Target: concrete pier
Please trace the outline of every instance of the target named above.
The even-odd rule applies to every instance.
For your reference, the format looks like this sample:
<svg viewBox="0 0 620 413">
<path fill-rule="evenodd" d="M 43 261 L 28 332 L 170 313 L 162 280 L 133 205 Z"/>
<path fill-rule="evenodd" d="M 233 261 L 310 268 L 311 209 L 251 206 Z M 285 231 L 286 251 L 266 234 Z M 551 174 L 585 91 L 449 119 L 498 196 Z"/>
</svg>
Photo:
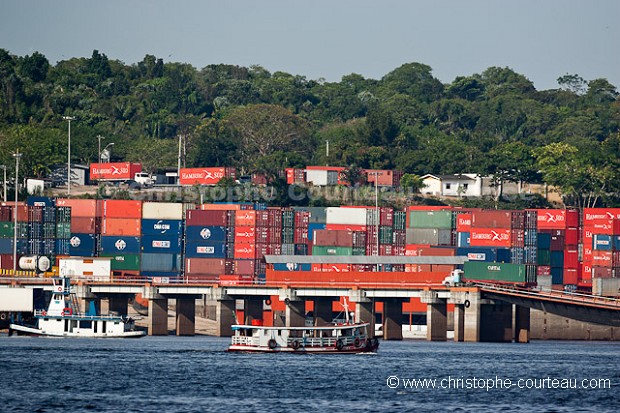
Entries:
<svg viewBox="0 0 620 413">
<path fill-rule="evenodd" d="M 285 327 L 301 327 L 305 326 L 305 302 L 300 300 L 298 301 L 288 301 L 286 305 L 285 316 Z"/>
<path fill-rule="evenodd" d="M 454 342 L 464 342 L 464 332 L 465 320 L 464 316 L 465 310 L 464 306 L 461 304 L 454 304 Z"/>
<path fill-rule="evenodd" d="M 176 336 L 191 336 L 195 335 L 195 320 L 196 310 L 195 299 L 193 298 L 177 298 L 176 303 Z"/>
<path fill-rule="evenodd" d="M 447 300 L 439 298 L 437 292 L 428 290 L 430 291 L 423 291 L 421 297 L 421 302 L 427 304 L 427 340 L 432 341 L 447 341 Z"/>
<path fill-rule="evenodd" d="M 216 328 L 215 335 L 219 337 L 230 337 L 233 335 L 232 326 L 235 322 L 235 318 L 236 304 L 234 299 L 219 299 L 216 304 Z"/>
<path fill-rule="evenodd" d="M 108 302 L 109 308 L 109 312 L 114 312 L 120 315 L 128 315 L 128 308 L 129 296 L 125 295 L 114 295 L 109 297 Z"/>
<path fill-rule="evenodd" d="M 487 342 L 512 342 L 513 338 L 512 321 L 512 305 L 499 302 L 494 303 L 482 304 L 480 308 L 480 341 Z"/>
<path fill-rule="evenodd" d="M 386 299 L 383 303 L 384 308 L 383 315 L 383 340 L 403 340 L 402 329 L 402 299 Z"/>
<path fill-rule="evenodd" d="M 463 341 L 468 342 L 480 342 L 481 306 L 480 293 L 469 293 L 463 302 L 464 312 L 464 319 L 463 324 L 464 328 L 463 335 Z"/>
<path fill-rule="evenodd" d="M 149 300 L 148 310 L 149 314 L 148 319 L 148 335 L 154 336 L 157 335 L 168 335 L 168 300 L 165 298 L 153 298 Z"/>
<path fill-rule="evenodd" d="M 362 302 L 355 303 L 355 321 L 366 322 L 370 324 L 367 332 L 369 336 L 373 337 L 375 334 L 375 324 L 374 307 L 372 301 Z"/>
</svg>

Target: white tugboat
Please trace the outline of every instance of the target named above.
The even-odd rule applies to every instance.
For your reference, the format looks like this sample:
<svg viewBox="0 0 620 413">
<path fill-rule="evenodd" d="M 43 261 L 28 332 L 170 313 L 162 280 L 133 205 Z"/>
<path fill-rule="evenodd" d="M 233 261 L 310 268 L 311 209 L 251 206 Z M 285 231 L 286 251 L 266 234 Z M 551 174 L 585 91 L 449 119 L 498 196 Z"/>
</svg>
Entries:
<svg viewBox="0 0 620 413">
<path fill-rule="evenodd" d="M 30 326 L 12 323 L 9 327 L 9 335 L 15 334 L 22 335 L 57 337 L 111 338 L 135 338 L 144 336 L 147 332 L 134 330 L 135 325 L 133 319 L 127 316 L 111 315 L 92 315 L 79 313 L 73 299 L 75 295 L 71 290 L 70 279 L 65 277 L 54 277 L 52 296 L 47 310 L 35 310 L 34 315 L 37 324 Z"/>
<path fill-rule="evenodd" d="M 317 327 L 271 327 L 252 325 L 232 325 L 233 335 L 228 351 L 233 352 L 295 353 L 300 354 L 348 354 L 377 352 L 379 345 L 378 338 L 369 336 L 367 330 L 370 324 L 361 322 L 350 322 L 348 315 L 348 310 L 345 303 L 345 311 L 346 319 L 344 323 Z"/>
</svg>

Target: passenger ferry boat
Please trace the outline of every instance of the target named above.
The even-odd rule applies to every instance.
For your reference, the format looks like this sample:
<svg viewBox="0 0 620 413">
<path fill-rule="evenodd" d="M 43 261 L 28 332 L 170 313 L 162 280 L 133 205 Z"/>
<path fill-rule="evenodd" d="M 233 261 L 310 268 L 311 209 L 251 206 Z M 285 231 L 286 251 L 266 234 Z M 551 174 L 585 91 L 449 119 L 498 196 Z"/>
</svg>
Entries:
<svg viewBox="0 0 620 413">
<path fill-rule="evenodd" d="M 301 327 L 270 327 L 259 325 L 247 325 L 237 324 L 232 326 L 233 332 L 231 344 L 228 348 L 228 352 L 256 352 L 277 353 L 324 354 L 333 353 L 337 354 L 368 353 L 377 352 L 379 345 L 379 340 L 375 337 L 369 337 L 367 330 L 370 324 L 360 322 L 356 323 L 349 321 L 345 302 L 345 314 L 347 315 L 345 323 L 316 327 L 311 326 Z"/>
<path fill-rule="evenodd" d="M 98 315 L 80 314 L 75 303 L 75 294 L 71 292 L 70 279 L 65 277 L 53 277 L 53 293 L 47 310 L 35 310 L 34 315 L 37 324 L 31 326 L 14 323 L 9 325 L 9 335 L 15 334 L 22 335 L 56 337 L 112 338 L 136 338 L 146 335 L 146 331 L 135 331 L 135 321 L 127 316 L 111 315 Z"/>
</svg>

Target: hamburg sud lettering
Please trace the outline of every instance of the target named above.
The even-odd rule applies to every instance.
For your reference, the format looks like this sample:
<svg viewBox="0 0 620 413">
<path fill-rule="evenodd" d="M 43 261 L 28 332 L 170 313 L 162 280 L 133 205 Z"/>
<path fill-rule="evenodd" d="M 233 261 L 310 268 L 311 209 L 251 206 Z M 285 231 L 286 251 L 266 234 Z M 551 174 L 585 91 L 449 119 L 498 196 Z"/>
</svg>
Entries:
<svg viewBox="0 0 620 413">
<path fill-rule="evenodd" d="M 218 183 L 221 179 L 225 177 L 225 168 L 188 168 L 186 169 L 181 169 L 180 182 L 185 185 L 201 184 L 206 185 L 213 185 Z"/>
<path fill-rule="evenodd" d="M 489 229 L 487 230 L 472 230 L 470 234 L 470 243 L 473 247 L 473 245 L 483 246 L 510 245 L 511 238 L 511 234 L 509 229 Z"/>
</svg>

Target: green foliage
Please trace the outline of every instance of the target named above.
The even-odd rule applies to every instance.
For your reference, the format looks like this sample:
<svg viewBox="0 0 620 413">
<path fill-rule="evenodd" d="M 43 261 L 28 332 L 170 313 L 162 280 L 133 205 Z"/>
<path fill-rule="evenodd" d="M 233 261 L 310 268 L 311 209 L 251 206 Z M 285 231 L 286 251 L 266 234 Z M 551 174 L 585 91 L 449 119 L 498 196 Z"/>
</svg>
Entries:
<svg viewBox="0 0 620 413">
<path fill-rule="evenodd" d="M 72 161 L 86 164 L 97 159 L 96 135 L 101 135 L 114 144 L 113 159 L 143 163 L 147 171 L 177 168 L 179 135 L 183 136 L 182 164 L 188 167 L 211 166 L 235 166 L 240 174 L 263 173 L 274 185 L 282 168 L 310 165 L 356 166 L 371 169 L 395 168 L 414 175 L 461 173 L 491 175 L 498 183 L 505 180 L 526 183 L 542 182 L 558 187 L 570 205 L 617 205 L 620 194 L 620 169 L 619 152 L 620 106 L 617 87 L 604 79 L 584 79 L 575 73 L 558 76 L 558 90 L 537 91 L 529 78 L 509 68 L 491 67 L 480 73 L 456 77 L 452 83 L 443 84 L 433 76 L 431 66 L 415 62 L 403 64 L 376 81 L 354 73 L 342 77 L 341 82 L 326 82 L 280 71 L 272 73 L 260 66 L 243 67 L 216 63 L 200 69 L 147 54 L 141 61 L 129 66 L 94 49 L 89 58 L 70 58 L 52 65 L 39 51 L 20 58 L 0 48 L 0 161 L 10 167 L 15 163 L 11 155 L 18 147 L 23 153 L 23 169 L 28 176 L 45 176 L 53 165 L 67 162 L 67 124 L 61 117 L 72 115 Z"/>
</svg>

